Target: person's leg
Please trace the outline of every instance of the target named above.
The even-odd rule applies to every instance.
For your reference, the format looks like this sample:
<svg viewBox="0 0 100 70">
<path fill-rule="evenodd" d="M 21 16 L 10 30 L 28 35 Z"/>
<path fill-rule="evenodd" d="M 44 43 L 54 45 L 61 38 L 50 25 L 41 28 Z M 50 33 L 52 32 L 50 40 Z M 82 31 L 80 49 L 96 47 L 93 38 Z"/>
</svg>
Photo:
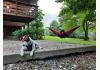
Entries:
<svg viewBox="0 0 100 70">
<path fill-rule="evenodd" d="M 24 51 L 27 50 L 27 47 L 23 46 L 22 47 L 20 50 L 20 55 L 23 56 L 24 56 Z"/>
<path fill-rule="evenodd" d="M 33 56 L 33 52 L 34 53 L 36 49 L 35 44 L 32 44 L 32 51 L 30 52 L 30 56 Z"/>
</svg>

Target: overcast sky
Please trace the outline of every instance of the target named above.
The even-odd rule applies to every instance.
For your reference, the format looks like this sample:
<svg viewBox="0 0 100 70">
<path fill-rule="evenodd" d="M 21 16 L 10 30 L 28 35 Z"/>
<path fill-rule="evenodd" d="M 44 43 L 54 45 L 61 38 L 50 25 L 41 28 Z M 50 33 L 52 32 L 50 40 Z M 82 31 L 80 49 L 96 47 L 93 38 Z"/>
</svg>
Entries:
<svg viewBox="0 0 100 70">
<path fill-rule="evenodd" d="M 55 0 L 39 0 L 38 3 L 39 9 L 42 9 L 44 14 L 45 14 L 43 21 L 45 23 L 44 26 L 47 27 L 48 27 L 51 21 L 53 20 L 57 20 L 58 19 L 58 15 L 61 7 L 61 3 L 56 3 Z"/>
</svg>

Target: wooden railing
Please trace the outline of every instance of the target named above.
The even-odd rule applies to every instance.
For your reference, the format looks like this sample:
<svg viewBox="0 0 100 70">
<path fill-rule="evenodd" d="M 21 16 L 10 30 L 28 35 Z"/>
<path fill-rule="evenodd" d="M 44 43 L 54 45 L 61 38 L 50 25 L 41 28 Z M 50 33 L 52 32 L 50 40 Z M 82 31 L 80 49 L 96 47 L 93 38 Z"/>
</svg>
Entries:
<svg viewBox="0 0 100 70">
<path fill-rule="evenodd" d="M 31 18 L 35 17 L 36 11 L 37 11 L 37 7 L 35 6 L 30 6 L 22 4 L 14 3 L 8 2 L 4 2 L 3 9 L 3 14 L 12 15 L 26 17 L 30 17 Z"/>
</svg>

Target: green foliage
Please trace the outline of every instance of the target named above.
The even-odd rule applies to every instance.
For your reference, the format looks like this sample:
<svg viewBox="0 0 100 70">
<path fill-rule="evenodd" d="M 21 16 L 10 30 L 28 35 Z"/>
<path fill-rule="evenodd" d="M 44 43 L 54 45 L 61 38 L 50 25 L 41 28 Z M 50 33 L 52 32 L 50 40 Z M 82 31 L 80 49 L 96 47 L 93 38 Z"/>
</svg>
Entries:
<svg viewBox="0 0 100 70">
<path fill-rule="evenodd" d="M 44 34 L 43 22 L 42 22 L 44 14 L 43 15 L 42 10 L 38 10 L 37 17 L 35 20 L 30 23 L 31 35 L 33 39 L 44 39 L 42 38 Z"/>
<path fill-rule="evenodd" d="M 39 9 L 36 15 L 37 15 L 36 19 L 29 23 L 27 23 L 25 24 L 29 27 L 22 29 L 24 30 L 15 30 L 17 31 L 13 32 L 13 35 L 17 37 L 18 38 L 26 34 L 30 35 L 32 38 L 33 39 L 44 39 L 42 38 L 44 34 L 43 22 L 42 21 L 44 14 L 43 15 L 42 10 Z"/>
<path fill-rule="evenodd" d="M 56 0 L 56 2 L 62 2 L 70 8 L 73 12 L 75 14 L 78 12 L 88 10 L 95 10 L 96 8 L 96 0 Z"/>
<path fill-rule="evenodd" d="M 13 32 L 12 35 L 18 38 L 20 38 L 22 36 L 26 34 L 30 34 L 30 32 L 31 32 L 29 28 L 25 28 L 27 29 L 20 30 L 20 29 Z"/>
<path fill-rule="evenodd" d="M 48 36 L 51 35 L 51 30 L 50 32 L 49 27 L 46 27 L 44 30 L 44 35 Z"/>
<path fill-rule="evenodd" d="M 56 20 L 53 20 L 50 25 L 50 28 L 54 28 L 57 29 L 58 23 Z"/>
<path fill-rule="evenodd" d="M 95 27 L 96 17 L 96 0 L 56 0 L 56 2 L 62 2 L 63 4 L 61 10 L 59 14 L 60 18 L 60 22 L 63 23 L 68 23 L 69 20 L 72 22 L 69 22 L 70 23 L 66 26 L 62 26 L 65 28 L 69 28 L 67 27 L 74 25 L 73 23 L 76 23 L 76 25 L 80 25 L 82 27 L 76 31 L 78 32 L 82 32 L 83 33 L 84 31 L 84 35 L 85 37 L 83 38 L 88 39 L 88 33 L 89 35 L 88 31 L 91 29 L 94 29 L 95 30 L 96 25 Z M 75 16 L 76 14 L 77 18 L 73 19 L 72 18 L 74 14 Z"/>
<path fill-rule="evenodd" d="M 50 28 L 53 28 L 57 30 L 58 31 L 62 30 L 63 29 L 61 25 L 55 20 L 53 20 L 50 25 Z M 55 35 L 50 31 L 49 30 L 50 33 L 49 34 L 53 36 Z"/>
<path fill-rule="evenodd" d="M 31 23 L 31 29 L 30 27 L 31 31 L 31 37 L 34 39 L 43 39 L 42 36 L 44 35 L 44 31 L 43 27 L 39 26 L 43 23 L 38 23 L 34 22 L 36 23 Z M 37 24 L 36 26 L 34 25 Z M 43 25 L 42 24 L 42 26 L 43 26 Z M 38 27 L 37 28 L 37 26 L 38 26 Z"/>
</svg>

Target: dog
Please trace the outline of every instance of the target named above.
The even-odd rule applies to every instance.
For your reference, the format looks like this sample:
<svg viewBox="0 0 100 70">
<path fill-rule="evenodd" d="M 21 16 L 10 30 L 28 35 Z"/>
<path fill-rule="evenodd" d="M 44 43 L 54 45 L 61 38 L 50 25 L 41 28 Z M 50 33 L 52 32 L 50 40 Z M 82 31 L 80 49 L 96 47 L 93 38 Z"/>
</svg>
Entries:
<svg viewBox="0 0 100 70">
<path fill-rule="evenodd" d="M 31 39 L 32 38 L 28 35 L 25 35 L 20 38 L 20 39 L 22 42 L 22 46 L 20 50 L 20 55 L 23 56 L 24 56 L 24 52 L 26 51 L 30 51 L 30 56 L 34 56 L 33 55 L 36 49 L 37 50 L 39 48 L 43 49 L 38 45 L 38 43 Z"/>
</svg>

